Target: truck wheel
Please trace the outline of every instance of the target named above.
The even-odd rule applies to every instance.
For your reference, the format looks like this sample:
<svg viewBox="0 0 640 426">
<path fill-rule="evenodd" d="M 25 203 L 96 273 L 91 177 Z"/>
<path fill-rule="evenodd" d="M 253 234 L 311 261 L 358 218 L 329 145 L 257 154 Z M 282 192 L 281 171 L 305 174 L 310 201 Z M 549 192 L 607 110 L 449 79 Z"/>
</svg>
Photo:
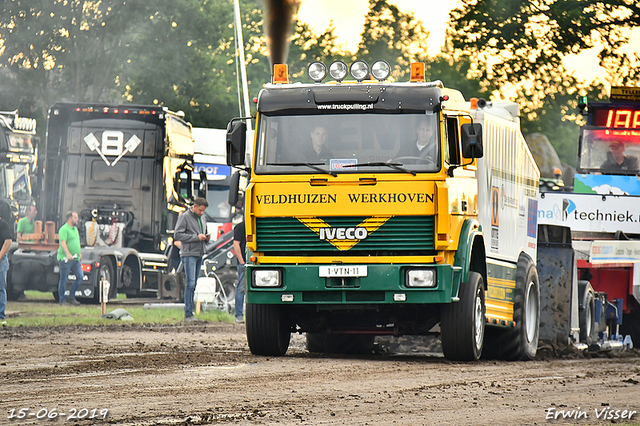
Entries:
<svg viewBox="0 0 640 426">
<path fill-rule="evenodd" d="M 479 273 L 471 271 L 467 282 L 462 284 L 459 291 L 460 301 L 443 305 L 441 309 L 441 334 L 442 346 L 445 357 L 450 360 L 467 361 L 473 361 L 479 359 L 483 350 L 485 326 L 485 293 L 483 279 Z"/>
<path fill-rule="evenodd" d="M 7 280 L 7 285 L 6 290 L 7 300 L 12 301 L 17 301 L 24 296 L 24 291 L 15 291 L 11 282 L 11 281 Z"/>
<path fill-rule="evenodd" d="M 595 300 L 593 290 L 589 282 L 587 280 L 585 285 L 580 281 L 577 283 L 584 286 L 581 299 L 582 302 L 579 311 L 580 341 L 589 345 L 597 340 L 597 336 L 595 312 Z"/>
<path fill-rule="evenodd" d="M 109 291 L 109 300 L 115 299 L 117 296 L 117 285 L 115 281 L 115 276 L 113 262 L 108 258 L 104 257 L 100 259 L 100 264 L 97 275 L 97 280 L 94 291 L 94 296 L 92 301 L 95 303 L 100 303 L 100 297 L 101 299 L 100 290 L 100 283 L 102 279 L 108 282 L 110 286 Z"/>
<path fill-rule="evenodd" d="M 371 335 L 333 335 L 321 333 L 306 333 L 306 347 L 309 352 L 316 353 L 330 353 L 337 354 L 360 355 L 369 354 L 373 352 L 375 336 Z"/>
<path fill-rule="evenodd" d="M 290 326 L 283 316 L 282 307 L 277 305 L 249 304 L 246 311 L 246 331 L 249 348 L 254 355 L 275 356 L 283 356 L 286 352 L 289 345 L 291 334 Z"/>
</svg>

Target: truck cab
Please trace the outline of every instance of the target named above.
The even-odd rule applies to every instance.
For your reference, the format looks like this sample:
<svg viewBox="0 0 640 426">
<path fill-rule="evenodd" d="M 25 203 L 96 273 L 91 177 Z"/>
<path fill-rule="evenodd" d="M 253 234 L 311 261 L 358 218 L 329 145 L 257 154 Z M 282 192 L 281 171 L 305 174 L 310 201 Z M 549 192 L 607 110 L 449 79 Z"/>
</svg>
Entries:
<svg viewBox="0 0 640 426">
<path fill-rule="evenodd" d="M 519 129 L 516 105 L 496 105 L 465 99 L 459 91 L 445 87 L 441 81 L 425 82 L 423 65 L 412 68 L 411 82 L 388 82 L 383 74 L 390 69 L 383 60 L 370 67 L 362 61 L 347 65 L 338 61 L 329 66 L 319 63 L 310 64 L 309 75 L 317 84 L 288 84 L 285 71 L 276 64 L 274 82 L 260 91 L 250 179 L 246 193 L 247 271 L 247 337 L 253 354 L 284 355 L 292 332 L 306 332 L 308 350 L 322 352 L 370 351 L 374 335 L 423 335 L 440 332 L 447 359 L 478 360 L 485 346 L 485 325 L 496 330 L 489 338 L 514 343 L 496 357 L 532 358 L 537 346 L 537 279 L 535 275 L 536 197 L 539 173 Z M 244 122 L 231 122 L 227 139 L 229 165 L 244 164 Z M 321 84 L 328 72 L 335 81 Z M 349 68 L 354 81 L 343 81 Z"/>
</svg>

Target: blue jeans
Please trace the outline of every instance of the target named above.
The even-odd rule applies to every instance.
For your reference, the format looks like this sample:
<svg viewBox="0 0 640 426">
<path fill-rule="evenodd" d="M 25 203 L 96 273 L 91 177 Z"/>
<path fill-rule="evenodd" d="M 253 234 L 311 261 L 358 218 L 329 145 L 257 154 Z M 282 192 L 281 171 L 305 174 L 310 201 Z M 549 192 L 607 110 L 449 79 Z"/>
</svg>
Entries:
<svg viewBox="0 0 640 426">
<path fill-rule="evenodd" d="M 7 285 L 7 274 L 9 266 L 8 258 L 5 254 L 0 260 L 0 319 L 5 319 L 5 313 L 7 298 L 7 291 L 6 293 Z"/>
<path fill-rule="evenodd" d="M 181 257 L 182 263 L 183 263 L 186 280 L 184 295 L 185 314 L 185 318 L 191 317 L 193 316 L 194 302 L 194 297 L 196 282 L 200 272 L 202 262 L 202 258 L 197 256 L 189 256 L 187 257 Z"/>
<path fill-rule="evenodd" d="M 83 279 L 83 274 L 80 261 L 76 260 L 72 260 L 67 262 L 63 260 L 58 260 L 60 276 L 58 287 L 59 303 L 62 303 L 66 301 L 65 290 L 66 292 L 66 284 L 70 273 L 74 274 L 76 278 L 72 284 L 70 292 L 70 299 L 75 299 L 75 295 L 81 284 Z"/>
<path fill-rule="evenodd" d="M 238 263 L 237 266 L 238 279 L 238 283 L 236 288 L 235 299 L 235 315 L 236 319 L 241 320 L 243 319 L 243 307 L 246 290 L 245 269 L 245 265 Z"/>
</svg>

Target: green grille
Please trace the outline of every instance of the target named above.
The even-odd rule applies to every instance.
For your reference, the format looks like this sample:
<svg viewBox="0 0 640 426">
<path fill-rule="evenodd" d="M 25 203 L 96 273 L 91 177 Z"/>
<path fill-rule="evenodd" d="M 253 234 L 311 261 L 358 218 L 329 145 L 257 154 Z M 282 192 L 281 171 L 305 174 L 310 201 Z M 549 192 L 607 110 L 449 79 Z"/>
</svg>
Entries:
<svg viewBox="0 0 640 426">
<path fill-rule="evenodd" d="M 434 250 L 434 216 L 397 216 L 391 218 L 375 231 L 369 233 L 366 239 L 358 242 L 352 249 L 342 252 L 346 254 L 367 252 L 391 254 L 422 253 Z M 303 255 L 308 254 L 335 253 L 341 251 L 327 241 L 320 240 L 318 234 L 294 218 L 271 218 L 257 218 L 257 251 L 267 254 L 282 254 L 286 253 Z M 320 218 L 333 228 L 342 228 L 357 227 L 368 217 L 324 217 Z"/>
</svg>

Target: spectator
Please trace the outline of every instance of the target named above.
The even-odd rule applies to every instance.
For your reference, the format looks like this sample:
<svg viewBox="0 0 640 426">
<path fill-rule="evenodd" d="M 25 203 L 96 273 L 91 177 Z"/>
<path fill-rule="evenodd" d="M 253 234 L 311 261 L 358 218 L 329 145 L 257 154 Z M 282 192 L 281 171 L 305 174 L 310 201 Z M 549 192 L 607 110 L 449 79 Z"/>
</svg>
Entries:
<svg viewBox="0 0 640 426">
<path fill-rule="evenodd" d="M 210 235 L 206 234 L 207 225 L 206 219 L 203 215 L 209 204 L 204 198 L 197 198 L 194 203 L 194 206 L 180 215 L 177 221 L 174 234 L 174 240 L 180 241 L 180 255 L 186 277 L 186 282 L 184 295 L 185 313 L 184 321 L 197 321 L 193 314 L 195 286 L 197 278 L 201 269 L 202 261 L 202 257 L 205 253 L 206 249 L 206 244 L 210 239 Z"/>
<path fill-rule="evenodd" d="M 180 252 L 181 242 L 174 239 L 169 251 L 169 272 L 177 271 L 180 263 Z"/>
<path fill-rule="evenodd" d="M 37 213 L 36 206 L 32 204 L 27 207 L 26 215 L 18 221 L 17 228 L 17 240 L 19 241 L 23 240 L 23 235 L 28 234 L 34 234 L 34 227 L 35 217 Z"/>
<path fill-rule="evenodd" d="M 244 323 L 243 307 L 247 284 L 245 278 L 245 267 L 246 245 L 246 236 L 245 221 L 244 214 L 242 220 L 234 229 L 234 252 L 238 260 L 237 268 L 238 276 L 238 282 L 235 295 L 235 319 L 237 323 Z"/>
<path fill-rule="evenodd" d="M 82 260 L 79 232 L 77 226 L 79 220 L 77 212 L 70 211 L 66 215 L 66 223 L 59 229 L 59 246 L 57 258 L 59 265 L 59 269 L 60 275 L 58 287 L 59 305 L 79 305 L 80 303 L 75 299 L 75 295 L 83 279 L 83 274 L 80 261 Z M 70 272 L 74 274 L 75 278 L 70 290 L 69 301 L 66 297 L 66 285 L 68 278 Z"/>
<path fill-rule="evenodd" d="M 0 249 L 0 320 L 4 326 L 6 324 L 5 317 L 5 311 L 7 299 L 7 273 L 9 266 L 7 254 L 11 246 L 12 240 L 12 230 L 9 224 L 4 219 L 4 217 L 0 217 L 0 242 L 2 242 Z"/>
</svg>

